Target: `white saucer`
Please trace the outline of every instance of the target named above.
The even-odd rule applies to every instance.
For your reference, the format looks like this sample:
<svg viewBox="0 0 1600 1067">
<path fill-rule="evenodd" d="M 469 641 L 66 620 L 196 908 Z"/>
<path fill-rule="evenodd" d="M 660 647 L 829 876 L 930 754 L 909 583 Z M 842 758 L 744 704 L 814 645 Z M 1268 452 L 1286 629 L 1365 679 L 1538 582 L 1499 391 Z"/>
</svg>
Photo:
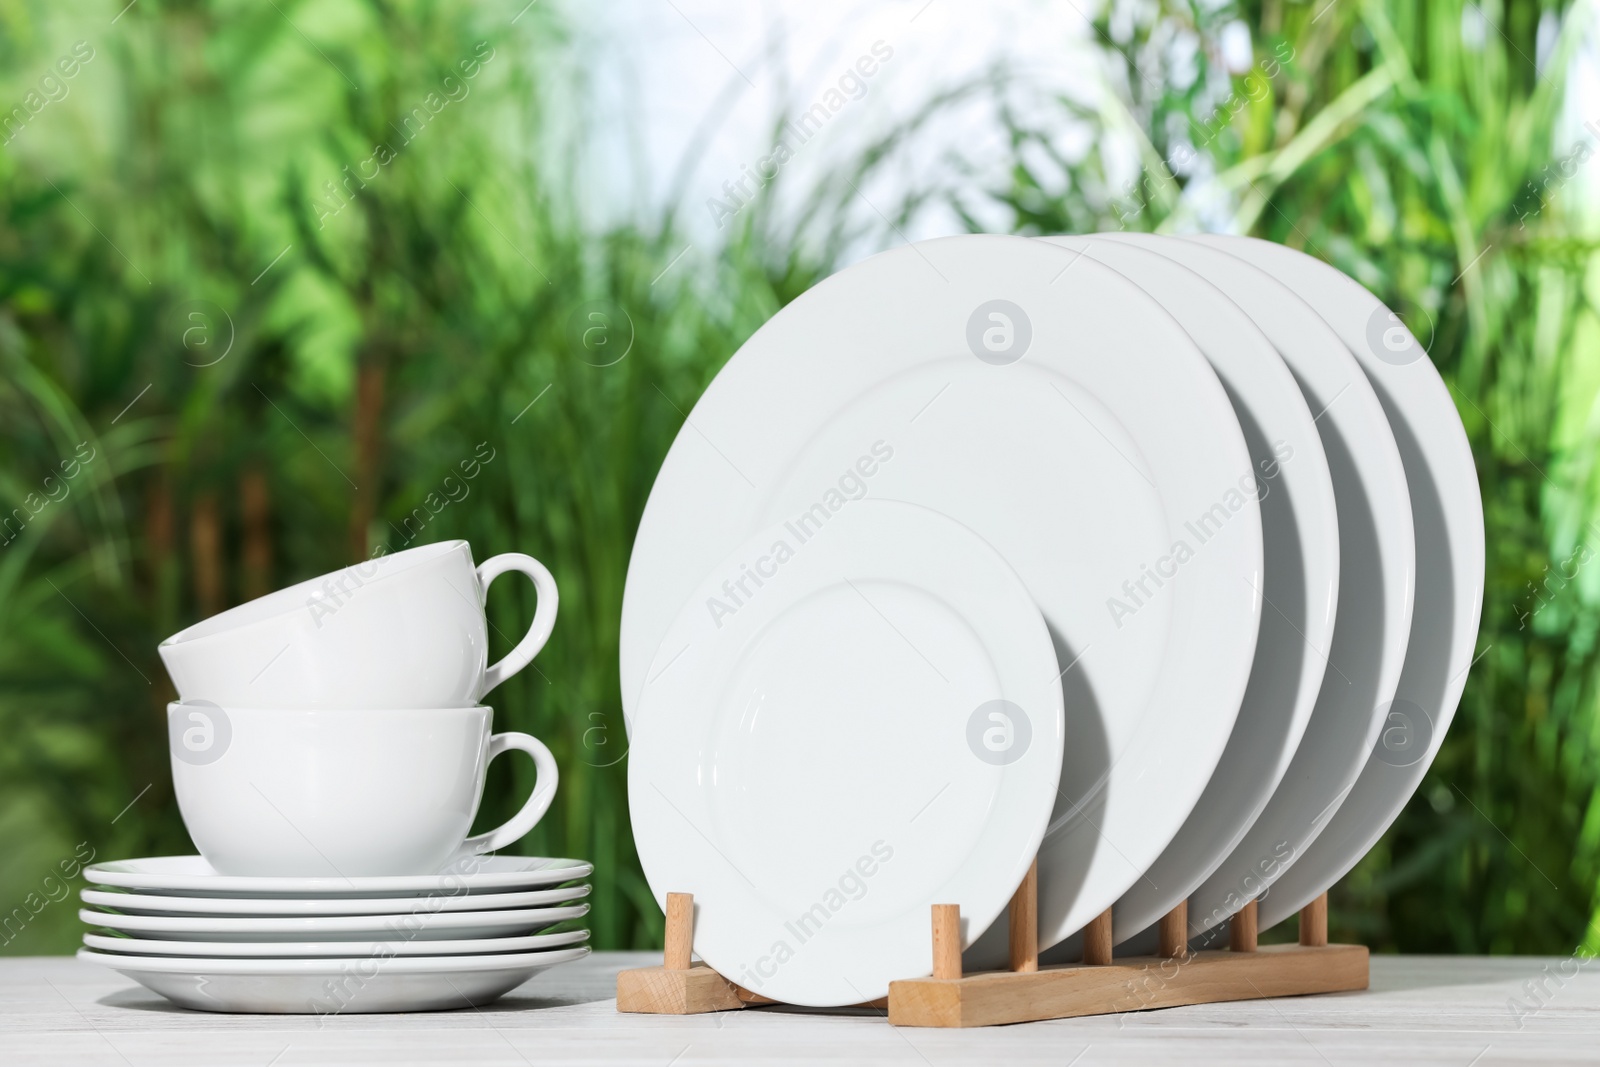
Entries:
<svg viewBox="0 0 1600 1067">
<path fill-rule="evenodd" d="M 482 893 L 412 897 L 265 898 L 172 896 L 84 889 L 79 894 L 85 904 L 130 915 L 235 916 L 348 916 L 503 910 L 543 906 L 581 899 L 590 895 L 591 887 L 586 884 L 553 889 L 515 893 Z"/>
<path fill-rule="evenodd" d="M 163 940 L 240 941 L 335 940 L 481 938 L 530 934 L 553 924 L 587 915 L 588 904 L 567 907 L 533 908 L 506 911 L 410 914 L 378 916 L 251 917 L 119 915 L 83 909 L 78 914 L 85 924 Z"/>
<path fill-rule="evenodd" d="M 1318 702 L 1291 765 L 1265 808 L 1236 848 L 1190 897 L 1188 911 L 1191 934 L 1204 933 L 1270 887 L 1320 834 L 1353 785 L 1376 740 L 1400 676 L 1411 624 L 1416 551 L 1409 497 L 1401 458 L 1382 406 L 1357 361 L 1315 311 L 1267 273 L 1212 246 L 1178 238 L 1119 234 L 1108 237 L 1142 244 L 1202 274 L 1246 311 L 1278 350 L 1301 387 L 1321 433 L 1336 495 L 1341 556 L 1337 620 Z"/>
<path fill-rule="evenodd" d="M 948 515 L 988 541 L 1022 578 L 1055 640 L 1068 718 L 1061 793 L 1040 856 L 1039 930 L 1043 945 L 1058 941 L 1116 901 L 1167 845 L 1202 792 L 1228 739 L 1249 674 L 1260 620 L 1261 531 L 1251 487 L 1252 462 L 1225 392 L 1187 334 L 1134 284 L 1089 258 L 1031 239 L 980 235 L 928 241 L 875 256 L 824 280 L 777 313 L 730 360 L 691 411 L 657 478 L 635 539 L 623 605 L 621 660 L 624 708 L 631 715 L 666 631 L 702 577 L 749 535 L 775 522 L 847 512 L 850 496 L 911 501 Z M 1209 513 L 1216 525 L 1200 540 L 1184 527 Z M 1003 933 L 974 947 L 1003 960 Z"/>
<path fill-rule="evenodd" d="M 586 878 L 593 870 L 592 864 L 581 860 L 506 856 L 469 857 L 445 872 L 431 875 L 364 877 L 264 877 L 219 875 L 200 855 L 145 858 L 105 862 L 84 869 L 86 882 L 146 892 L 172 895 L 306 898 L 453 895 L 463 892 L 521 891 Z"/>
<path fill-rule="evenodd" d="M 310 1014 L 320 1015 L 443 1010 L 481 1006 L 501 997 L 546 968 L 586 957 L 590 950 L 582 946 L 545 952 L 492 955 L 374 959 L 287 959 L 211 960 L 113 955 L 80 948 L 76 958 L 110 967 L 183 1007 L 216 1012 Z"/>
<path fill-rule="evenodd" d="M 589 939 L 589 930 L 582 929 L 556 933 L 509 937 L 436 940 L 399 938 L 383 941 L 258 942 L 249 941 L 213 942 L 130 938 L 84 933 L 84 945 L 93 950 L 117 954 L 171 957 L 277 958 L 339 957 L 352 958 L 399 956 L 485 955 L 497 953 L 541 951 L 582 943 Z"/>
<path fill-rule="evenodd" d="M 809 534 L 786 522 L 756 535 L 710 572 L 667 634 L 640 699 L 630 752 L 629 801 L 639 858 L 658 902 L 675 890 L 695 897 L 694 949 L 727 979 L 785 1003 L 822 1006 L 858 1003 L 886 995 L 890 980 L 931 970 L 930 905 L 958 903 L 970 941 L 998 915 L 1035 858 L 1055 798 L 1064 734 L 1059 669 L 1049 633 L 1020 578 L 988 544 L 967 528 L 928 509 L 901 503 L 856 500 Z"/>
<path fill-rule="evenodd" d="M 1363 857 L 1398 815 L 1417 788 L 1438 751 L 1465 686 L 1477 638 L 1484 584 L 1485 546 L 1481 496 L 1470 446 L 1450 394 L 1423 348 L 1400 321 L 1370 292 L 1335 268 L 1293 249 L 1253 239 L 1219 237 L 1206 240 L 1267 270 L 1316 309 L 1359 360 L 1386 411 L 1405 465 L 1418 546 L 1416 602 L 1403 671 L 1384 728 L 1353 789 L 1320 837 L 1273 888 L 1259 911 L 1264 927 L 1288 917 L 1330 887 Z"/>
<path fill-rule="evenodd" d="M 1325 654 L 1332 641 L 1339 582 L 1339 546 L 1335 494 L 1320 436 L 1300 389 L 1275 348 L 1237 304 L 1195 272 L 1149 249 L 1119 241 L 1059 237 L 1046 240 L 1082 251 L 1132 280 L 1171 313 L 1209 360 L 1230 397 L 1254 459 L 1263 528 L 1265 568 L 1263 595 L 1270 606 L 1264 609 L 1252 672 L 1229 743 L 1199 801 L 1165 851 L 1113 907 L 1113 938 L 1120 943 L 1154 923 L 1197 888 L 1226 859 L 1261 812 L 1289 766 L 1311 716 L 1325 672 Z"/>
</svg>

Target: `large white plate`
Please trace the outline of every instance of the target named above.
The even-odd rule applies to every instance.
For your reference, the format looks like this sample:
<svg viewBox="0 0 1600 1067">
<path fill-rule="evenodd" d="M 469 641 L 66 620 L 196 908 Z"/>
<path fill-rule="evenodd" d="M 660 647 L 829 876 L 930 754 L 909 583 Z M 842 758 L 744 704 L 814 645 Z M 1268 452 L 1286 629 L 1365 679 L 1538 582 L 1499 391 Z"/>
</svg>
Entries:
<svg viewBox="0 0 1600 1067">
<path fill-rule="evenodd" d="M 501 910 L 542 906 L 582 899 L 590 894 L 591 886 L 583 885 L 546 890 L 515 893 L 489 893 L 401 897 L 268 898 L 171 896 L 85 889 L 79 893 L 83 902 L 94 907 L 132 915 L 235 916 L 345 916 Z"/>
<path fill-rule="evenodd" d="M 591 950 L 582 946 L 552 951 L 484 956 L 400 957 L 385 959 L 283 959 L 214 960 L 114 955 L 80 948 L 76 958 L 111 968 L 181 1006 L 205 1011 L 326 1015 L 439 1010 L 482 1006 L 504 995 L 545 969 L 585 957 Z"/>
<path fill-rule="evenodd" d="M 755 535 L 708 575 L 667 634 L 641 697 L 630 753 L 629 792 L 635 843 L 658 902 L 674 891 L 693 893 L 697 908 L 693 946 L 711 966 L 745 987 L 788 1004 L 850 1005 L 884 996 L 891 980 L 931 970 L 930 905 L 956 903 L 974 935 L 995 919 L 1034 860 L 1056 796 L 1064 734 L 1060 671 L 1047 627 L 1019 577 L 989 545 L 961 524 L 913 504 L 858 500 L 810 533 L 787 521 Z"/>
<path fill-rule="evenodd" d="M 1333 634 L 1339 579 L 1339 543 L 1334 489 L 1318 431 L 1300 389 L 1276 350 L 1240 307 L 1194 271 L 1144 248 L 1116 241 L 1058 237 L 1050 241 L 1082 251 L 1132 280 L 1173 315 L 1209 360 L 1230 398 L 1254 460 L 1264 539 L 1264 609 L 1252 672 L 1232 734 L 1204 793 L 1165 851 L 1113 907 L 1113 938 L 1119 943 L 1148 928 L 1197 888 L 1226 859 L 1256 819 L 1289 766 L 1316 703 Z"/>
<path fill-rule="evenodd" d="M 582 917 L 589 912 L 588 904 L 563 907 L 532 908 L 495 912 L 434 913 L 378 916 L 254 917 L 120 915 L 83 909 L 78 914 L 86 924 L 156 939 L 267 941 L 482 938 L 530 934 L 559 922 Z"/>
<path fill-rule="evenodd" d="M 520 891 L 577 880 L 592 874 L 592 864 L 581 860 L 506 856 L 467 857 L 446 871 L 431 875 L 334 877 L 268 877 L 219 875 L 201 856 L 195 855 L 130 859 L 97 864 L 84 870 L 86 882 L 151 893 L 198 896 L 231 896 L 300 898 L 410 896 L 451 896 L 461 893 Z"/>
<path fill-rule="evenodd" d="M 1315 311 L 1267 273 L 1214 247 L 1178 238 L 1118 234 L 1112 239 L 1139 242 L 1205 276 L 1246 312 L 1278 350 L 1301 387 L 1317 422 L 1336 495 L 1340 549 L 1340 588 L 1334 637 L 1317 703 L 1292 763 L 1264 810 L 1235 850 L 1189 898 L 1190 932 L 1198 934 L 1217 926 L 1250 899 L 1260 897 L 1316 839 L 1350 790 L 1376 740 L 1400 676 L 1413 610 L 1415 543 L 1405 472 L 1385 413 L 1359 364 Z"/>
<path fill-rule="evenodd" d="M 1356 356 L 1384 407 L 1405 465 L 1417 542 L 1416 603 L 1402 675 L 1383 729 L 1352 790 L 1320 837 L 1280 880 L 1260 908 L 1263 923 L 1278 923 L 1324 892 L 1358 862 L 1396 818 L 1421 781 L 1437 753 L 1458 704 L 1473 658 L 1483 596 L 1485 547 L 1481 497 L 1470 447 L 1453 401 L 1423 347 L 1392 312 L 1362 286 L 1333 267 L 1295 250 L 1255 239 L 1217 237 L 1206 240 L 1269 271 L 1317 311 Z"/>
<path fill-rule="evenodd" d="M 989 542 L 1020 574 L 1055 638 L 1068 719 L 1061 792 L 1040 855 L 1040 933 L 1045 946 L 1060 940 L 1115 902 L 1168 843 L 1201 793 L 1228 738 L 1250 670 L 1260 615 L 1261 534 L 1248 452 L 1223 387 L 1183 330 L 1135 285 L 1087 257 L 1025 238 L 972 236 L 924 242 L 873 257 L 822 282 L 772 317 L 729 362 L 690 413 L 657 478 L 635 541 L 623 606 L 621 668 L 625 709 L 632 713 L 666 629 L 701 579 L 750 532 L 807 514 L 828 522 L 857 495 L 922 503 L 965 524 Z M 998 924 L 972 962 L 1005 958 L 1005 936 Z M 1186 527 L 1210 514 L 1203 542 Z"/>
<path fill-rule="evenodd" d="M 180 957 L 263 958 L 304 958 L 327 957 L 355 958 L 399 956 L 486 955 L 495 953 L 539 951 L 587 942 L 589 930 L 579 929 L 557 933 L 506 937 L 459 939 L 393 939 L 381 941 L 276 942 L 159 940 L 84 933 L 84 945 L 93 950 L 125 955 Z"/>
</svg>

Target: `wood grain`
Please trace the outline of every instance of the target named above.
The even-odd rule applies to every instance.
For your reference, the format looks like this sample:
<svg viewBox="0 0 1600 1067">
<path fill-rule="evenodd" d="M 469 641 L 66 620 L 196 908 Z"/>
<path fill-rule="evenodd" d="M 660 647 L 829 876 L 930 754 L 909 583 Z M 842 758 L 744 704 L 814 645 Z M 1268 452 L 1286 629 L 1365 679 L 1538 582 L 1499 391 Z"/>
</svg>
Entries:
<svg viewBox="0 0 1600 1067">
<path fill-rule="evenodd" d="M 685 969 L 651 967 L 620 971 L 617 976 L 616 989 L 617 1011 L 628 1013 L 687 1015 L 740 1009 L 747 1005 L 738 988 L 709 966 L 698 964 Z"/>
<path fill-rule="evenodd" d="M 1187 953 L 1188 940 L 1187 900 L 1182 900 L 1170 911 L 1161 917 L 1158 926 L 1158 955 L 1170 959 L 1180 958 Z"/>
<path fill-rule="evenodd" d="M 1035 860 L 1011 899 L 1009 910 L 1009 960 L 1011 971 L 1021 973 L 1032 973 L 1038 970 L 1037 909 L 1037 860 Z"/>
<path fill-rule="evenodd" d="M 1083 963 L 1087 965 L 1105 965 L 1111 963 L 1113 952 L 1112 929 L 1112 911 L 1108 909 L 1088 923 L 1083 932 Z"/>
<path fill-rule="evenodd" d="M 889 1021 L 895 1025 L 951 1028 L 995 1025 L 1209 1003 L 1365 989 L 1368 984 L 1368 950 L 1363 946 L 1334 945 L 1315 948 L 1288 945 L 1264 947 L 1253 953 L 1196 952 L 1181 960 L 1158 957 L 1134 957 L 1107 964 L 1044 968 L 1033 974 L 987 972 L 955 980 L 931 978 L 896 981 L 889 988 Z"/>
<path fill-rule="evenodd" d="M 1243 953 L 1256 951 L 1258 946 L 1258 902 L 1252 900 L 1233 916 L 1230 922 L 1230 950 Z"/>
<path fill-rule="evenodd" d="M 1315 947 L 1328 945 L 1327 914 L 1328 897 L 1324 893 L 1300 910 L 1299 917 L 1299 942 L 1302 946 Z"/>
<path fill-rule="evenodd" d="M 960 919 L 959 906 L 954 904 L 937 904 L 932 906 L 932 920 L 933 976 L 938 979 L 959 979 L 962 975 Z"/>
<path fill-rule="evenodd" d="M 692 962 L 693 912 L 693 895 L 685 893 L 668 893 L 666 911 L 664 965 L 667 970 L 688 970 Z"/>
<path fill-rule="evenodd" d="M 1600 1023 L 1600 967 L 1567 957 L 1372 955 L 1370 990 L 1278 1000 L 1252 1000 L 1131 1013 L 1113 1018 L 1046 1021 L 960 1034 L 892 1032 L 880 1011 L 822 1013 L 778 1007 L 674 1017 L 617 1014 L 613 999 L 619 970 L 660 965 L 661 949 L 650 952 L 603 952 L 540 973 L 501 1001 L 480 1008 L 418 1014 L 222 1015 L 177 1009 L 115 970 L 69 957 L 0 956 L 0 1061 L 7 1067 L 127 1066 L 117 1048 L 137 1067 L 267 1067 L 375 1067 L 390 1064 L 414 1067 L 591 1063 L 614 1067 L 718 1064 L 733 1067 L 855 1066 L 877 1061 L 927 1067 L 906 1039 L 936 1067 L 1063 1067 L 1081 1054 L 1076 1067 L 1144 1067 L 1157 1063 L 1202 1067 L 1459 1067 L 1509 1063 L 1572 1065 L 1594 1062 Z M 1530 980 L 1547 992 L 1542 1010 L 1526 988 Z"/>
</svg>

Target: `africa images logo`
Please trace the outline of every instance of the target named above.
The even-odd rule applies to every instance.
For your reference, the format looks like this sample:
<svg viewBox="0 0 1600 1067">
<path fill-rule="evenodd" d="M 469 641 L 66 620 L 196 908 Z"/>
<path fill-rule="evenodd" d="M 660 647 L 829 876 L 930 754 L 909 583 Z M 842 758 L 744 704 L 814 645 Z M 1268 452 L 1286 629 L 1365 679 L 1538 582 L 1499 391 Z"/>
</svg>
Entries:
<svg viewBox="0 0 1600 1067">
<path fill-rule="evenodd" d="M 179 705 L 175 713 L 169 715 L 169 744 L 174 757 L 187 764 L 201 766 L 216 762 L 227 752 L 231 741 L 231 723 L 226 713 L 219 705 L 206 701 L 194 701 Z"/>
<path fill-rule="evenodd" d="M 980 360 L 991 365 L 1002 366 L 1014 363 L 1024 356 L 1031 344 L 1032 336 L 1031 320 L 1021 307 L 1009 300 L 995 299 L 982 304 L 971 313 L 966 326 L 965 334 L 969 350 Z"/>
</svg>

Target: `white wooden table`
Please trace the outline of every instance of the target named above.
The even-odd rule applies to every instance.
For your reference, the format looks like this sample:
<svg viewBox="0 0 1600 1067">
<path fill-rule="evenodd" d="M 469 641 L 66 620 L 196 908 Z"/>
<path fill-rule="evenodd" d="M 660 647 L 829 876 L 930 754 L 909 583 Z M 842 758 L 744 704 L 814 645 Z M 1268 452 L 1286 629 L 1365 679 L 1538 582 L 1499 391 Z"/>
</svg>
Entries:
<svg viewBox="0 0 1600 1067">
<path fill-rule="evenodd" d="M 614 1012 L 614 975 L 620 968 L 658 963 L 658 954 L 602 953 L 543 974 L 488 1009 L 418 1014 L 316 1017 L 219 1015 L 181 1010 L 112 972 L 65 957 L 0 958 L 0 1066 L 50 1065 L 303 1067 L 314 1064 L 543 1065 L 573 1063 L 689 1067 L 694 1064 L 898 1063 L 919 1067 L 1037 1063 L 1081 1067 L 1115 1063 L 1373 1065 L 1387 1063 L 1482 1067 L 1503 1062 L 1600 1064 L 1600 963 L 1549 958 L 1373 957 L 1371 987 L 1367 992 L 1206 1006 L 964 1031 L 895 1029 L 873 1012 L 829 1014 L 771 1008 L 697 1017 L 627 1016 Z"/>
</svg>

